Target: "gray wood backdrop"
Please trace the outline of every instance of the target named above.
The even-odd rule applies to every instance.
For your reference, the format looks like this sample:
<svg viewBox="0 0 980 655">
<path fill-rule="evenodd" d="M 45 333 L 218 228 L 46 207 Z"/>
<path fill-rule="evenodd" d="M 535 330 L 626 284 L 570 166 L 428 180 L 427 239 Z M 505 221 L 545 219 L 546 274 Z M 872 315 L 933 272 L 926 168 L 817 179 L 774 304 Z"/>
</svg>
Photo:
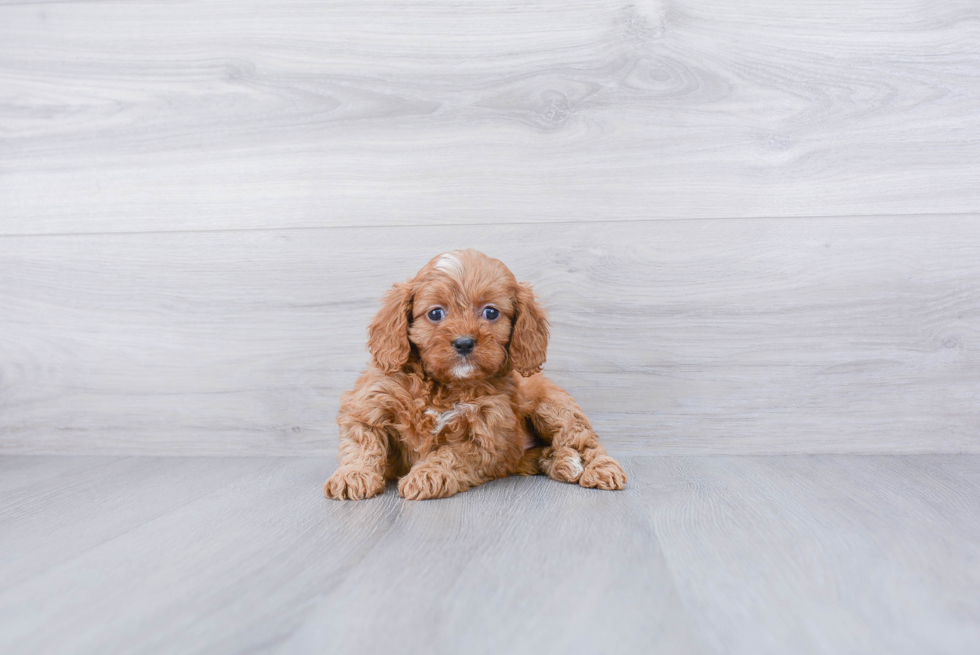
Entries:
<svg viewBox="0 0 980 655">
<path fill-rule="evenodd" d="M 179 454 L 328 454 L 336 448 L 336 401 L 366 363 L 365 328 L 383 291 L 442 250 L 474 246 L 502 259 L 545 298 L 555 326 L 547 371 L 575 394 L 615 453 L 980 452 L 980 4 L 974 0 L 789 0 L 632 2 L 349 2 L 240 0 L 235 2 L 0 2 L 0 453 Z"/>
</svg>

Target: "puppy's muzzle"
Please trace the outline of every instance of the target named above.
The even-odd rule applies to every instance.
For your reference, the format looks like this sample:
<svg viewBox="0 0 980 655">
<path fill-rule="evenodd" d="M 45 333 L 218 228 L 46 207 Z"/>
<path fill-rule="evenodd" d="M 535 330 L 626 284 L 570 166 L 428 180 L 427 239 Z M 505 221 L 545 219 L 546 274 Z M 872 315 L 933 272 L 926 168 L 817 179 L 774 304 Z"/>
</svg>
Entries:
<svg viewBox="0 0 980 655">
<path fill-rule="evenodd" d="M 470 354 L 473 350 L 475 348 L 476 342 L 472 337 L 464 336 L 456 339 L 451 343 L 458 354 L 464 357 Z"/>
</svg>

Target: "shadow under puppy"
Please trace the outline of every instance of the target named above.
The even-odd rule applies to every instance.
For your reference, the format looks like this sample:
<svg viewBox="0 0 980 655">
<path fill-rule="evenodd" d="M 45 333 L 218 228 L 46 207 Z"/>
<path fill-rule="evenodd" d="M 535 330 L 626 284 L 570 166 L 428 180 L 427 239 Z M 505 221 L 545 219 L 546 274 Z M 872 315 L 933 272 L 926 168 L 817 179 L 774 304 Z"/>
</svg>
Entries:
<svg viewBox="0 0 980 655">
<path fill-rule="evenodd" d="M 472 249 L 439 254 L 410 281 L 393 285 L 369 329 L 370 368 L 359 378 L 354 389 L 342 397 L 338 423 L 340 427 L 340 466 L 325 484 L 325 496 L 336 499 L 363 499 L 382 493 L 388 479 L 398 479 L 398 493 L 409 500 L 447 497 L 498 477 L 544 473 L 556 480 L 601 489 L 623 489 L 627 478 L 621 466 L 605 452 L 588 420 L 573 398 L 539 372 L 545 360 L 549 334 L 547 320 L 529 285 L 519 284 L 505 264 Z"/>
</svg>

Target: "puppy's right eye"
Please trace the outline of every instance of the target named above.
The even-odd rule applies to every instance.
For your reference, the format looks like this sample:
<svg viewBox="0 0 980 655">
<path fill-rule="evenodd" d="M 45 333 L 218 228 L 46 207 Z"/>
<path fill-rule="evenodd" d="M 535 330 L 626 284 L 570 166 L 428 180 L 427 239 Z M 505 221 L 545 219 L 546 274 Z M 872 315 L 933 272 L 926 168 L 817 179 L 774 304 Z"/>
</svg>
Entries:
<svg viewBox="0 0 980 655">
<path fill-rule="evenodd" d="M 428 319 L 434 322 L 439 322 L 445 318 L 445 311 L 441 308 L 432 308 L 427 314 Z"/>
</svg>

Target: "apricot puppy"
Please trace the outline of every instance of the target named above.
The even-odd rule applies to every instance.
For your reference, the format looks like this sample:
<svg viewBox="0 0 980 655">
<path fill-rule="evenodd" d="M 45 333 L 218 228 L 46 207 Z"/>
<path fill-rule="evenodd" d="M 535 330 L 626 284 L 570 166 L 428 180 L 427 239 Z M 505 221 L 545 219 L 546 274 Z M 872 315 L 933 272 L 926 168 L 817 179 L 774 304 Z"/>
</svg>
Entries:
<svg viewBox="0 0 980 655">
<path fill-rule="evenodd" d="M 340 428 L 339 467 L 324 486 L 328 498 L 359 500 L 382 493 L 387 480 L 398 480 L 398 493 L 409 500 L 447 497 L 498 477 L 544 473 L 556 480 L 609 490 L 625 488 L 626 476 L 621 466 L 607 454 L 584 413 L 570 395 L 539 372 L 545 360 L 549 333 L 547 320 L 529 285 L 519 284 L 505 264 L 472 249 L 439 254 L 410 281 L 393 285 L 369 329 L 370 367 L 358 380 L 354 389 L 343 396 L 337 421 Z"/>
</svg>

